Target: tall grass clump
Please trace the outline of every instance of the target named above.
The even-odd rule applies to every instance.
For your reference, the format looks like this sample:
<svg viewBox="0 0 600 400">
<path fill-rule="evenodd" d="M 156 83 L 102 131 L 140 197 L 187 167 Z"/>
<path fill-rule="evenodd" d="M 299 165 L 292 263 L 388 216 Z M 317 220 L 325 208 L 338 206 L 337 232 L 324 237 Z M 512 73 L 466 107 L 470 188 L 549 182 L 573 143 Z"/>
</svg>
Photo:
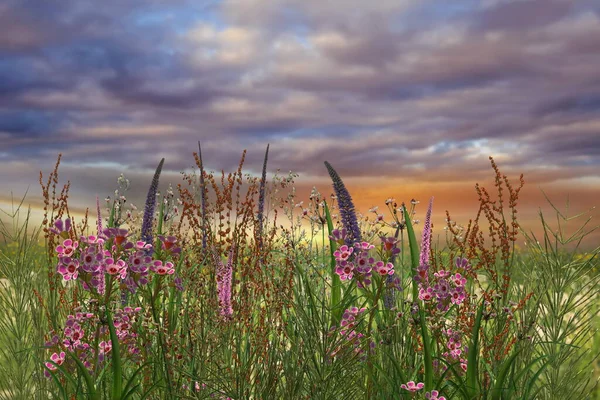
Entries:
<svg viewBox="0 0 600 400">
<path fill-rule="evenodd" d="M 192 154 L 195 167 L 176 187 L 161 190 L 160 175 L 169 162 L 161 159 L 153 177 L 148 177 L 148 195 L 143 210 L 124 202 L 129 181 L 121 174 L 114 197 L 103 210 L 97 197 L 95 223 L 88 227 L 87 214 L 76 222 L 68 206 L 69 182 L 59 187 L 58 163 L 45 182 L 40 174 L 45 215 L 40 227 L 27 235 L 28 218 L 23 222 L 12 211 L 13 227 L 1 224 L 0 286 L 0 398 L 119 399 L 491 399 L 521 399 L 592 398 L 596 392 L 598 346 L 598 247 L 584 254 L 577 245 L 594 230 L 585 224 L 569 235 L 565 225 L 575 219 L 555 208 L 558 226 L 553 226 L 541 212 L 542 237 L 522 231 L 517 218 L 517 203 L 524 180 L 511 181 L 490 158 L 494 177 L 493 191 L 478 183 L 474 189 L 480 205 L 464 228 L 447 213 L 446 243 L 435 242 L 436 229 L 431 222 L 437 212 L 433 197 L 420 217 L 419 201 L 397 202 L 392 197 L 385 200 L 388 218 L 374 206 L 366 216 L 357 211 L 340 174 L 327 161 L 324 165 L 332 180 L 332 196 L 324 196 L 314 187 L 306 205 L 294 189 L 295 174 L 267 176 L 268 145 L 259 177 L 244 172 L 245 150 L 235 171 L 210 172 L 199 150 Z M 522 234 L 528 246 L 520 252 L 515 243 Z M 44 245 L 34 244 L 42 232 Z"/>
<path fill-rule="evenodd" d="M 45 386 L 45 380 L 40 373 L 39 362 L 44 356 L 44 352 L 40 350 L 45 332 L 41 330 L 43 315 L 35 296 L 35 289 L 39 290 L 45 278 L 42 267 L 44 258 L 43 248 L 39 246 L 38 239 L 40 231 L 34 227 L 30 230 L 30 210 L 22 210 L 24 198 L 17 204 L 13 203 L 10 211 L 0 210 L 6 218 L 0 219 L 0 311 L 0 378 L 0 399 L 23 399 L 38 396 Z"/>
</svg>

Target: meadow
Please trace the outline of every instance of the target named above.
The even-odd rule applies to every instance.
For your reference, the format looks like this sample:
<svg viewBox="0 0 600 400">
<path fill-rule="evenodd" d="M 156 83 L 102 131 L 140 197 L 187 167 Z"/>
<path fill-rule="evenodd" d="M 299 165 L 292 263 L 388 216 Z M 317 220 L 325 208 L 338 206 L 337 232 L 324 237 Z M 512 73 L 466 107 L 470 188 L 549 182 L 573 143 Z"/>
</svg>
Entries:
<svg viewBox="0 0 600 400">
<path fill-rule="evenodd" d="M 490 157 L 494 187 L 475 186 L 480 205 L 466 227 L 452 221 L 452 211 L 436 210 L 435 199 L 381 199 L 388 219 L 374 208 L 365 216 L 356 211 L 350 194 L 333 164 L 323 163 L 332 180 L 332 195 L 313 191 L 308 199 L 298 198 L 294 188 L 295 173 L 268 176 L 268 146 L 265 154 L 262 177 L 243 173 L 244 151 L 236 171 L 216 173 L 205 170 L 199 142 L 193 173 L 183 174 L 181 184 L 158 193 L 163 159 L 148 182 L 147 200 L 143 211 L 130 207 L 125 198 L 130 181 L 121 175 L 114 196 L 97 201 L 83 219 L 75 220 L 68 207 L 69 185 L 59 181 L 60 156 L 49 176 L 39 175 L 46 212 L 41 226 L 32 227 L 23 199 L 5 212 L 11 221 L 0 226 L 0 399 L 467 399 L 600 399 L 599 262 L 600 247 L 582 250 L 581 243 L 595 228 L 585 214 L 570 216 L 556 206 L 553 215 L 540 215 L 541 236 L 521 229 L 518 219 L 518 197 L 525 177 L 506 177 Z M 447 226 L 436 229 L 446 240 L 432 242 L 431 213 L 446 213 Z M 527 248 L 515 249 L 516 239 L 527 241 Z"/>
</svg>

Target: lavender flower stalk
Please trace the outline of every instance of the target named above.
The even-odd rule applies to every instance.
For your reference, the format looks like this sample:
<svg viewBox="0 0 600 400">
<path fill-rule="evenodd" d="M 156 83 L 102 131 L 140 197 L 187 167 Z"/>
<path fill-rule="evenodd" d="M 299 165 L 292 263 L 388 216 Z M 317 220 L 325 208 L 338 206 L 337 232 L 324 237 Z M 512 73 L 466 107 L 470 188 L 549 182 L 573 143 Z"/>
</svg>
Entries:
<svg viewBox="0 0 600 400">
<path fill-rule="evenodd" d="M 152 244 L 152 233 L 154 214 L 156 203 L 156 193 L 158 188 L 159 178 L 164 162 L 164 157 L 160 162 L 156 170 L 150 187 L 148 193 L 146 201 L 144 214 L 141 233 L 141 240 L 147 243 Z M 151 255 L 154 251 L 149 250 L 147 255 Z"/>
<path fill-rule="evenodd" d="M 234 246 L 233 244 L 230 250 L 227 264 L 225 266 L 217 252 L 213 247 L 213 256 L 216 269 L 217 287 L 217 292 L 220 309 L 220 315 L 227 319 L 231 318 L 233 312 L 231 300 L 232 280 L 233 266 Z"/>
<path fill-rule="evenodd" d="M 258 211 L 257 218 L 258 232 L 257 237 L 259 250 L 261 250 L 263 241 L 262 240 L 263 218 L 264 212 L 265 188 L 266 184 L 266 172 L 268 157 L 269 147 L 268 143 L 266 150 L 263 164 L 261 181 L 260 183 L 259 194 Z"/>
<path fill-rule="evenodd" d="M 202 248 L 206 249 L 207 242 L 206 223 L 206 197 L 205 188 L 204 171 L 202 158 L 201 147 L 200 141 L 198 141 L 198 157 L 200 165 L 200 184 L 202 193 L 201 196 L 201 214 L 203 234 L 202 239 Z"/>
<path fill-rule="evenodd" d="M 422 242 L 420 255 L 419 270 L 419 275 L 425 280 L 427 280 L 427 271 L 429 267 L 429 257 L 431 249 L 431 240 L 432 236 L 431 225 L 431 217 L 433 201 L 434 197 L 431 197 L 424 224 L 422 236 Z"/>
<path fill-rule="evenodd" d="M 98 235 L 100 235 L 102 231 L 102 225 L 101 210 L 98 195 L 96 199 L 97 201 L 97 223 Z"/>
<path fill-rule="evenodd" d="M 348 233 L 346 240 L 347 245 L 351 246 L 356 242 L 361 241 L 361 235 L 354 206 L 350 195 L 343 182 L 337 173 L 329 163 L 325 160 L 325 165 L 333 182 L 333 187 L 336 194 L 341 219 L 344 227 Z"/>
</svg>

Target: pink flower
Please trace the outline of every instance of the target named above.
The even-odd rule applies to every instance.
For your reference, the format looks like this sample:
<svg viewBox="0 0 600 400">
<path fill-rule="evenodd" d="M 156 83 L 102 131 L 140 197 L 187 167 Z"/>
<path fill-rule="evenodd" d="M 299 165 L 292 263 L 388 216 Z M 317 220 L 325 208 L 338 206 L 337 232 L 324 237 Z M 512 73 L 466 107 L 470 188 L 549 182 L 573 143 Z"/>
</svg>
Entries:
<svg viewBox="0 0 600 400">
<path fill-rule="evenodd" d="M 176 247 L 174 246 L 178 239 L 174 236 L 166 236 L 159 235 L 158 237 L 162 243 L 162 249 L 170 253 L 171 254 L 179 254 L 181 253 L 181 249 L 180 247 Z"/>
<path fill-rule="evenodd" d="M 466 283 L 466 279 L 459 273 L 457 273 L 451 277 L 452 280 L 457 287 L 461 287 L 465 285 Z"/>
<path fill-rule="evenodd" d="M 406 384 L 403 384 L 402 383 L 401 388 L 407 390 L 411 392 L 415 392 L 422 389 L 424 387 L 424 383 L 421 382 L 416 384 L 415 383 L 414 381 L 410 381 Z"/>
<path fill-rule="evenodd" d="M 353 247 L 349 247 L 346 245 L 344 245 L 334 252 L 334 256 L 337 261 L 346 261 L 350 256 L 353 253 L 354 249 Z"/>
<path fill-rule="evenodd" d="M 465 258 L 457 257 L 455 260 L 455 264 L 457 268 L 467 270 L 471 269 L 471 265 L 469 264 L 469 260 Z"/>
<path fill-rule="evenodd" d="M 425 289 L 421 287 L 419 291 L 419 299 L 426 301 L 428 301 L 432 299 L 434 294 L 434 292 L 432 288 L 430 287 L 426 289 Z"/>
<path fill-rule="evenodd" d="M 392 275 L 394 272 L 394 265 L 390 262 L 388 262 L 385 266 L 383 261 L 379 261 L 375 264 L 375 268 L 377 271 L 381 276 Z"/>
<path fill-rule="evenodd" d="M 156 273 L 160 275 L 170 275 L 175 273 L 174 267 L 173 263 L 169 262 L 167 262 L 163 265 L 162 261 L 158 260 L 155 260 L 152 265 L 151 269 Z"/>
<path fill-rule="evenodd" d="M 70 239 L 63 240 L 63 244 L 56 247 L 56 251 L 58 255 L 59 258 L 66 257 L 73 257 L 74 253 L 78 246 L 78 242 L 74 242 Z"/>
<path fill-rule="evenodd" d="M 425 394 L 425 398 L 428 400 L 445 400 L 447 399 L 443 396 L 438 397 L 439 393 L 437 390 L 433 390 L 430 392 L 426 392 Z"/>
<path fill-rule="evenodd" d="M 65 281 L 73 280 L 77 279 L 78 275 L 79 263 L 78 261 L 69 257 L 63 257 L 59 263 L 57 268 L 57 272 L 60 273 Z"/>
<path fill-rule="evenodd" d="M 347 261 L 342 261 L 340 262 L 339 262 L 336 268 L 336 273 L 341 277 L 339 278 L 343 281 L 352 279 L 353 275 L 354 265 L 351 263 Z"/>
<path fill-rule="evenodd" d="M 108 258 L 104 260 L 105 270 L 108 274 L 113 275 L 119 275 L 121 279 L 125 279 L 127 272 L 127 264 L 122 260 L 118 260 L 115 262 L 113 258 Z"/>
<path fill-rule="evenodd" d="M 67 218 L 64 222 L 60 219 L 57 219 L 54 224 L 54 226 L 49 229 L 51 232 L 64 238 L 68 238 L 69 236 L 69 232 L 71 229 L 71 222 L 70 218 Z"/>
<path fill-rule="evenodd" d="M 58 365 L 62 365 L 64 361 L 66 356 L 65 352 L 61 352 L 60 354 L 54 353 L 51 355 L 50 360 L 56 364 Z M 45 365 L 49 370 L 56 370 L 57 368 L 55 365 L 50 362 L 46 362 Z"/>
</svg>

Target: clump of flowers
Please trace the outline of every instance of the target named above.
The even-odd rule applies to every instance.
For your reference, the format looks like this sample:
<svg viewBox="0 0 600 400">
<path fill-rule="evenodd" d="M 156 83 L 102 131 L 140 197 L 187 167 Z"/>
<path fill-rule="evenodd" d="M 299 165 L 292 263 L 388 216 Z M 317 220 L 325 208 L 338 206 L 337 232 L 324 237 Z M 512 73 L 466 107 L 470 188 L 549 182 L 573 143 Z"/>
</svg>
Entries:
<svg viewBox="0 0 600 400">
<path fill-rule="evenodd" d="M 359 321 L 362 315 L 367 309 L 363 308 L 352 307 L 344 311 L 342 317 L 339 334 L 344 338 L 345 343 L 339 346 L 331 355 L 335 356 L 341 352 L 343 348 L 351 347 L 354 353 L 361 356 L 361 360 L 365 360 L 364 350 L 361 343 L 365 336 L 365 335 L 357 330 Z M 375 348 L 375 342 L 370 342 L 370 349 Z"/>
<path fill-rule="evenodd" d="M 45 375 L 49 378 L 52 372 L 57 370 L 56 364 L 63 367 L 69 372 L 74 372 L 76 368 L 75 361 L 67 357 L 66 352 L 70 352 L 74 357 L 78 357 L 81 362 L 90 373 L 94 373 L 96 363 L 103 363 L 112 349 L 108 326 L 104 324 L 103 319 L 94 313 L 88 312 L 77 312 L 67 316 L 61 335 L 54 334 L 45 346 L 52 353 L 49 361 L 45 362 Z M 115 311 L 113 323 L 124 355 L 135 360 L 140 351 L 136 344 L 137 335 L 135 325 L 137 321 L 137 315 L 141 310 L 140 306 L 136 308 L 127 307 Z M 98 343 L 97 348 L 93 346 Z"/>
</svg>

